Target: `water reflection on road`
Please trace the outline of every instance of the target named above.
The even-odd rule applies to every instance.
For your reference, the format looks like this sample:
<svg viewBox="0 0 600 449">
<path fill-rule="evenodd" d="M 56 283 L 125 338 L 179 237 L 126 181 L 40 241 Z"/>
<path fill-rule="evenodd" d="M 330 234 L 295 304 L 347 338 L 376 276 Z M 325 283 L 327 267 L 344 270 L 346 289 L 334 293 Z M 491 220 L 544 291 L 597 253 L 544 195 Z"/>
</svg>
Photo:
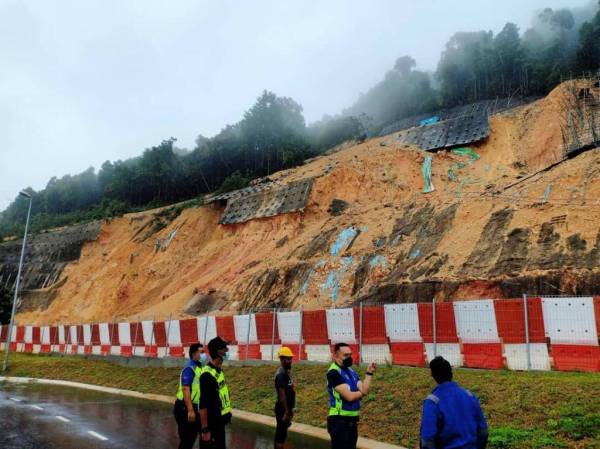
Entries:
<svg viewBox="0 0 600 449">
<path fill-rule="evenodd" d="M 163 449 L 177 447 L 178 439 L 170 404 L 117 396 L 74 388 L 35 384 L 31 385 L 0 383 L 0 447 L 4 449 L 45 449 L 90 448 L 94 449 L 133 448 Z M 269 449 L 273 447 L 273 429 L 267 427 L 234 420 L 228 435 L 230 449 Z M 291 449 L 324 449 L 328 447 L 327 442 L 290 433 L 290 441 L 285 447 Z"/>
</svg>

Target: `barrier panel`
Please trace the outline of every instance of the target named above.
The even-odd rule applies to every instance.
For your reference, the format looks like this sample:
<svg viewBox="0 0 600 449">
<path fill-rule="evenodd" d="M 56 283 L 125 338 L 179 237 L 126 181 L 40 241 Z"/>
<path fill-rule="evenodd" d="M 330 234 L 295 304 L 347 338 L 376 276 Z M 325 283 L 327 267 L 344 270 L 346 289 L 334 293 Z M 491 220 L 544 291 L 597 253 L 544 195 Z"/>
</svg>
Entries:
<svg viewBox="0 0 600 449">
<path fill-rule="evenodd" d="M 392 363 L 402 365 L 421 366 L 425 366 L 425 347 L 420 332 L 418 309 L 417 304 L 393 304 L 384 306 L 386 330 L 390 345 Z"/>
<path fill-rule="evenodd" d="M 180 320 L 64 325 L 50 326 L 14 325 L 10 343 L 13 351 L 32 353 L 56 351 L 69 354 L 112 354 L 157 357 L 171 356 L 182 357 L 190 344 L 198 341 L 206 343 L 217 335 L 229 342 L 231 360 L 274 360 L 281 345 L 289 346 L 298 360 L 329 362 L 334 343 L 349 343 L 356 361 L 422 366 L 437 355 L 442 355 L 454 366 L 464 365 L 472 368 L 527 370 L 600 371 L 600 348 L 598 344 L 600 307 L 600 297 L 526 297 L 516 299 L 463 301 L 413 304 L 389 304 L 337 309 L 282 312 L 271 311 L 232 316 L 204 316 Z M 0 341 L 7 340 L 8 326 L 3 324 L 0 328 Z"/>
<path fill-rule="evenodd" d="M 217 336 L 216 320 L 214 316 L 197 317 L 198 341 L 206 346 L 208 342 Z M 206 348 L 207 352 L 209 350 Z"/>
<path fill-rule="evenodd" d="M 471 301 L 457 301 L 453 303 L 455 311 L 457 333 L 462 343 L 464 366 L 475 368 L 500 369 L 504 367 L 504 362 L 502 348 L 498 334 L 494 304 L 492 300 L 475 300 Z"/>
<path fill-rule="evenodd" d="M 166 355 L 173 357 L 183 357 L 184 351 L 182 342 L 181 338 L 180 321 L 178 320 L 170 320 L 165 321 L 164 325 L 166 332 L 166 347 Z"/>
<path fill-rule="evenodd" d="M 364 306 L 359 309 L 359 313 L 358 320 L 355 315 L 355 324 L 359 322 L 359 329 L 360 355 L 363 363 L 375 362 L 381 364 L 392 364 L 392 357 L 386 332 L 385 314 L 383 306 Z"/>
</svg>

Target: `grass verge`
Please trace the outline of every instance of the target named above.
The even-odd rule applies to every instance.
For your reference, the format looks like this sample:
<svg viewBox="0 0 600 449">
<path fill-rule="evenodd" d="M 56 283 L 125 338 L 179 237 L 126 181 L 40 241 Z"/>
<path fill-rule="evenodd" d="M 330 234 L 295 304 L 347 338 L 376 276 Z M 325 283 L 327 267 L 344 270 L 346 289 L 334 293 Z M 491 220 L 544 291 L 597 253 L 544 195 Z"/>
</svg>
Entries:
<svg viewBox="0 0 600 449">
<path fill-rule="evenodd" d="M 479 396 L 491 429 L 489 447 L 497 449 L 557 448 L 600 449 L 600 374 L 579 373 L 486 371 L 457 369 L 455 373 L 455 380 Z M 363 403 L 360 434 L 367 437 L 412 448 L 418 447 L 418 437 L 422 400 L 435 385 L 427 369 L 399 367 L 381 367 L 375 376 L 371 394 Z M 174 395 L 179 372 L 178 368 L 130 368 L 105 361 L 71 357 L 12 354 L 9 375 L 14 376 L 60 379 L 159 394 Z M 275 369 L 274 365 L 258 366 L 228 366 L 225 371 L 235 408 L 270 415 L 274 407 L 273 376 Z M 325 389 L 325 365 L 302 365 L 294 367 L 298 387 L 297 422 L 324 427 L 326 422 L 327 399 Z"/>
</svg>

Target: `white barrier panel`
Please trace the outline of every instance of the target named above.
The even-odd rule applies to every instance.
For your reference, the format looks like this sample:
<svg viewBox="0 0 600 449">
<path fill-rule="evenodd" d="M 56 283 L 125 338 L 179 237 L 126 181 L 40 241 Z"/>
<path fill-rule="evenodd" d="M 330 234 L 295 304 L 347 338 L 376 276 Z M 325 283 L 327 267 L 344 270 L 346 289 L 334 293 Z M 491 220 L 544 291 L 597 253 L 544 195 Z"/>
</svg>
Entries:
<svg viewBox="0 0 600 449">
<path fill-rule="evenodd" d="M 326 362 L 331 362 L 332 359 L 331 354 L 331 349 L 329 345 L 304 345 L 304 349 L 307 355 L 307 360 L 311 361 Z"/>
<path fill-rule="evenodd" d="M 445 359 L 454 367 L 459 367 L 463 365 L 463 357 L 460 350 L 460 345 L 457 343 L 437 343 L 434 351 L 434 343 L 425 343 L 426 355 L 428 362 L 431 362 L 435 356 L 441 356 Z"/>
<path fill-rule="evenodd" d="M 151 345 L 155 345 L 156 343 L 156 339 L 154 335 L 154 330 L 153 321 L 142 321 L 142 332 L 143 336 L 144 344 L 149 346 Z"/>
<path fill-rule="evenodd" d="M 32 326 L 26 326 L 25 329 L 24 338 L 24 342 L 29 344 L 33 343 L 33 330 Z"/>
<path fill-rule="evenodd" d="M 180 327 L 179 320 L 171 320 L 169 321 L 165 321 L 165 330 L 167 334 L 167 343 L 169 347 L 177 347 L 182 346 L 181 340 Z"/>
<path fill-rule="evenodd" d="M 527 362 L 527 351 L 526 344 L 505 344 L 504 347 L 508 370 L 520 370 L 524 371 L 528 369 Z M 530 346 L 530 350 L 531 370 L 550 370 L 550 363 L 547 345 L 544 343 L 532 343 Z"/>
<path fill-rule="evenodd" d="M 228 345 L 228 356 L 230 360 L 239 360 L 239 352 L 238 345 Z"/>
<path fill-rule="evenodd" d="M 234 322 L 235 336 L 238 344 L 243 344 L 247 342 L 252 343 L 256 343 L 258 342 L 256 325 L 255 314 L 250 315 L 246 314 L 244 315 L 238 315 L 234 316 Z M 250 326 L 250 332 L 248 336 L 248 326 Z"/>
<path fill-rule="evenodd" d="M 17 341 L 17 325 L 13 325 L 12 329 L 11 340 L 10 338 L 11 343 L 16 343 Z"/>
<path fill-rule="evenodd" d="M 103 346 L 111 345 L 111 338 L 109 330 L 109 326 L 108 323 L 99 323 L 99 328 L 100 344 Z"/>
<path fill-rule="evenodd" d="M 77 331 L 77 327 L 76 325 L 73 325 L 69 326 L 69 344 L 77 345 L 78 344 Z"/>
<path fill-rule="evenodd" d="M 391 342 L 422 342 L 420 331 L 417 304 L 410 304 L 398 304 L 384 305 L 385 321 L 386 333 Z"/>
<path fill-rule="evenodd" d="M 119 344 L 122 346 L 131 346 L 130 323 L 126 322 L 128 323 L 118 323 L 118 332 Z"/>
<path fill-rule="evenodd" d="M 353 344 L 357 341 L 355 333 L 354 320 L 354 312 L 352 308 L 345 308 L 343 309 L 328 309 L 326 313 L 328 336 L 329 339 L 332 344 L 337 343 L 344 342 L 349 344 Z"/>
<path fill-rule="evenodd" d="M 453 303 L 454 307 L 457 332 L 458 337 L 465 343 L 495 343 L 499 342 L 494 305 L 492 300 L 474 300 L 472 301 L 457 301 Z"/>
<path fill-rule="evenodd" d="M 90 324 L 84 324 L 83 327 L 83 344 L 87 346 L 91 345 L 91 336 L 92 332 Z"/>
<path fill-rule="evenodd" d="M 598 344 L 593 301 L 593 297 L 573 297 L 571 298 L 542 298 L 542 306 L 546 335 L 551 340 L 551 344 L 573 344 L 596 345 Z"/>
<path fill-rule="evenodd" d="M 301 315 L 299 311 L 294 311 L 290 312 L 277 312 L 277 321 L 279 337 L 282 342 L 288 344 L 298 344 L 299 342 L 301 327 Z"/>
<path fill-rule="evenodd" d="M 60 345 L 64 345 L 65 343 L 65 326 L 61 325 L 59 325 L 58 328 L 58 342 Z"/>
<path fill-rule="evenodd" d="M 48 326 L 41 326 L 40 331 L 40 340 L 42 344 L 47 345 L 51 343 L 50 338 L 50 327 Z"/>
<path fill-rule="evenodd" d="M 208 342 L 217 336 L 216 324 L 216 320 L 214 316 L 205 316 L 201 317 L 197 317 L 197 321 L 198 341 L 206 345 Z"/>
<path fill-rule="evenodd" d="M 361 357 L 363 363 L 368 363 L 375 362 L 379 364 L 392 364 L 392 359 L 389 346 L 388 344 L 363 344 L 361 350 L 362 348 Z"/>
<path fill-rule="evenodd" d="M 261 356 L 261 360 L 269 361 L 278 360 L 278 352 L 281 347 L 281 345 L 280 344 L 276 344 L 272 346 L 270 344 L 266 344 L 264 345 L 260 345 Z"/>
</svg>

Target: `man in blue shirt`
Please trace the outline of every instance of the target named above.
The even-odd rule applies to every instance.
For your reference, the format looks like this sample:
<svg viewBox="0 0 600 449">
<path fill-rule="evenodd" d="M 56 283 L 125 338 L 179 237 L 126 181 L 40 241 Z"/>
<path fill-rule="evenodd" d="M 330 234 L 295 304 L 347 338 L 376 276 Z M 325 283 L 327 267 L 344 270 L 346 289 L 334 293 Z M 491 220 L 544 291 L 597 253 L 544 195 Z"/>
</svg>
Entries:
<svg viewBox="0 0 600 449">
<path fill-rule="evenodd" d="M 198 411 L 200 395 L 199 379 L 202 372 L 202 361 L 206 359 L 203 349 L 203 344 L 195 343 L 189 347 L 189 360 L 182 370 L 180 374 L 179 384 L 173 411 L 178 428 L 178 432 L 180 440 L 179 449 L 192 449 L 194 445 L 198 435 L 200 427 Z"/>
<path fill-rule="evenodd" d="M 471 392 L 460 387 L 457 383 L 452 381 L 452 369 L 450 363 L 439 355 L 433 359 L 430 364 L 431 373 L 438 385 L 424 401 L 421 428 L 421 436 L 420 445 L 421 449 L 486 449 L 488 436 L 487 424 L 478 400 Z"/>
</svg>

